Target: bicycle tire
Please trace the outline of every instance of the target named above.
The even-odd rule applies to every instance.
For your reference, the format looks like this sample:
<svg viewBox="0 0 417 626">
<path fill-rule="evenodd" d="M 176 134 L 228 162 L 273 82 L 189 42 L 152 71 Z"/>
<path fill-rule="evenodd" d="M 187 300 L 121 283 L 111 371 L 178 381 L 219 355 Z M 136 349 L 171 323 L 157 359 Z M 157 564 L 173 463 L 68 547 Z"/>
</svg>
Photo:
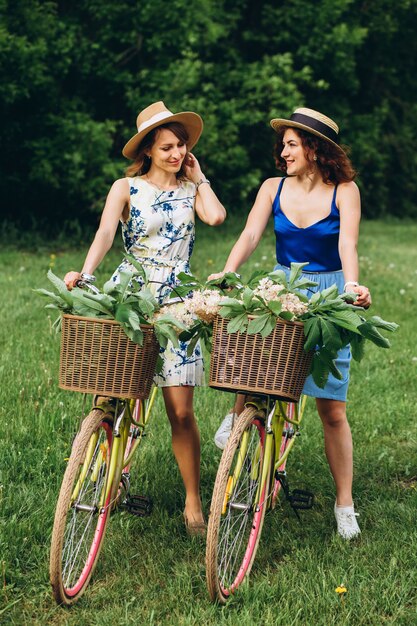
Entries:
<svg viewBox="0 0 417 626">
<path fill-rule="evenodd" d="M 215 481 L 208 524 L 206 554 L 206 566 L 207 586 L 211 599 L 224 604 L 241 584 L 252 568 L 261 535 L 267 503 L 270 478 L 269 471 L 261 495 L 257 498 L 261 470 L 265 447 L 264 414 L 254 407 L 248 407 L 243 411 L 235 425 L 222 456 Z M 241 469 L 237 473 L 237 478 L 229 496 L 234 469 L 239 462 Z M 239 458 L 240 449 L 244 450 L 244 458 Z M 248 441 L 242 445 L 244 436 Z M 253 462 L 256 458 L 255 468 Z"/>
<path fill-rule="evenodd" d="M 57 504 L 52 534 L 50 558 L 50 579 L 55 599 L 60 604 L 71 605 L 79 599 L 87 587 L 97 562 L 103 543 L 108 521 L 110 516 L 113 494 L 117 485 L 113 485 L 105 503 L 100 502 L 106 489 L 113 438 L 113 418 L 109 415 L 104 415 L 102 410 L 94 409 L 83 421 L 80 429 L 73 443 L 71 454 L 63 479 Z"/>
</svg>

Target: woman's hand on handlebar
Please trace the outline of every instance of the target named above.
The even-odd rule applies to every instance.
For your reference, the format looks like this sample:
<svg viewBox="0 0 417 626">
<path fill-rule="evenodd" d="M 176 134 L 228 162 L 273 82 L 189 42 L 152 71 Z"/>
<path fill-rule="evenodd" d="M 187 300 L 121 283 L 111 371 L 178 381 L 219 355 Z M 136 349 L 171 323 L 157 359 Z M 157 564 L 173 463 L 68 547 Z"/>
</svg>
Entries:
<svg viewBox="0 0 417 626">
<path fill-rule="evenodd" d="M 222 282 L 223 276 L 224 276 L 226 272 L 224 270 L 223 272 L 215 273 L 208 276 L 207 281 L 217 280 L 220 282 Z"/>
<path fill-rule="evenodd" d="M 81 280 L 81 274 L 80 272 L 70 271 L 66 275 L 65 274 L 64 281 L 68 290 L 72 290 L 77 284 L 77 282 Z"/>
<path fill-rule="evenodd" d="M 357 295 L 357 300 L 352 304 L 362 307 L 366 309 L 370 307 L 372 303 L 371 295 L 369 289 L 363 285 L 359 285 L 352 288 L 351 291 Z"/>
</svg>

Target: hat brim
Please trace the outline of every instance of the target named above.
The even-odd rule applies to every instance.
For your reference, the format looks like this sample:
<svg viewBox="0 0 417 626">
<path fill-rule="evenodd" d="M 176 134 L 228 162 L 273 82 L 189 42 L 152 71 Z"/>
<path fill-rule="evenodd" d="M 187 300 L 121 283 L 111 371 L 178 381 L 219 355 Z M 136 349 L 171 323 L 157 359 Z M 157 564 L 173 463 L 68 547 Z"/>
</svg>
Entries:
<svg viewBox="0 0 417 626">
<path fill-rule="evenodd" d="M 331 139 L 325 135 L 308 126 L 301 123 L 290 120 L 279 118 L 275 118 L 270 121 L 270 124 L 277 133 L 281 127 L 292 127 L 300 129 L 315 135 L 330 143 L 338 149 L 342 154 L 346 154 L 342 147 Z"/>
<path fill-rule="evenodd" d="M 175 122 L 180 122 L 188 132 L 189 138 L 187 142 L 187 150 L 190 151 L 197 143 L 203 131 L 203 120 L 197 113 L 191 112 L 179 112 L 181 113 L 174 114 L 156 122 L 139 133 L 135 134 L 126 144 L 121 153 L 127 158 L 134 160 L 136 157 L 138 149 L 145 136 L 156 127 Z"/>
</svg>

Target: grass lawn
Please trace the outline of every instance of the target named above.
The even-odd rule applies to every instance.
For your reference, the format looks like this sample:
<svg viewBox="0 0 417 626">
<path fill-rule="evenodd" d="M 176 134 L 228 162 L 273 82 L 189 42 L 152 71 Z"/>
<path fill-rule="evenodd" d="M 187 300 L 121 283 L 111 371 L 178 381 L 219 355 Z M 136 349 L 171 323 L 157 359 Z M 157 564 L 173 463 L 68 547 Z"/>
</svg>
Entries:
<svg viewBox="0 0 417 626">
<path fill-rule="evenodd" d="M 314 509 L 303 513 L 301 525 L 285 502 L 266 518 L 262 541 L 249 582 L 224 608 L 211 604 L 205 588 L 204 542 L 186 537 L 182 521 L 183 487 L 171 450 L 169 426 L 159 399 L 157 415 L 139 457 L 141 463 L 133 477 L 132 492 L 152 495 L 155 510 L 150 518 L 140 519 L 121 512 L 111 518 L 106 542 L 89 589 L 79 603 L 69 610 L 54 605 L 48 581 L 49 543 L 56 499 L 69 450 L 83 407 L 82 395 L 58 390 L 59 337 L 51 334 L 43 300 L 31 292 L 32 287 L 47 286 L 46 271 L 51 263 L 58 276 L 81 266 L 89 241 L 83 250 L 57 249 L 52 242 L 35 252 L 4 248 L 0 253 L 1 436 L 0 441 L 0 624 L 100 625 L 285 625 L 417 625 L 417 413 L 416 402 L 417 354 L 416 306 L 417 302 L 417 224 L 369 222 L 362 225 L 360 248 L 362 282 L 372 288 L 374 313 L 400 324 L 389 351 L 370 346 L 361 365 L 354 364 L 348 406 L 355 447 L 354 495 L 363 536 L 349 544 L 336 537 L 333 514 L 334 490 L 325 457 L 320 423 L 310 399 L 301 438 L 287 467 L 292 487 L 312 489 L 317 497 Z M 202 494 L 207 512 L 219 456 L 211 438 L 233 397 L 202 387 L 196 391 L 195 409 L 202 437 Z M 239 220 L 233 219 L 226 228 L 212 229 L 199 225 L 192 269 L 199 277 L 220 269 L 239 230 Z M 242 271 L 246 275 L 256 266 L 274 266 L 274 240 L 269 235 Z M 101 285 L 122 258 L 119 243 L 96 272 Z M 343 603 L 334 590 L 343 582 L 348 590 Z"/>
</svg>

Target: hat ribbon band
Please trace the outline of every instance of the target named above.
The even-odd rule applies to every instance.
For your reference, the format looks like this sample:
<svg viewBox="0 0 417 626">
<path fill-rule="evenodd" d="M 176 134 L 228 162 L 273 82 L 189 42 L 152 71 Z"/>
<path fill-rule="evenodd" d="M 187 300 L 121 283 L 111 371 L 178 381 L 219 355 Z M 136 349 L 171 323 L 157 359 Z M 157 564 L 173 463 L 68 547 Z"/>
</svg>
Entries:
<svg viewBox="0 0 417 626">
<path fill-rule="evenodd" d="M 316 119 L 306 115 L 298 113 L 293 113 L 290 118 L 294 122 L 300 123 L 313 129 L 319 132 L 338 145 L 338 134 L 334 131 L 327 125 L 323 123 Z"/>
<path fill-rule="evenodd" d="M 173 116 L 173 115 L 174 114 L 169 111 L 163 111 L 163 112 L 156 114 L 153 116 L 148 120 L 142 123 L 138 128 L 138 133 L 142 132 L 144 130 L 150 126 L 156 123 L 165 119 L 167 119 Z"/>
</svg>

